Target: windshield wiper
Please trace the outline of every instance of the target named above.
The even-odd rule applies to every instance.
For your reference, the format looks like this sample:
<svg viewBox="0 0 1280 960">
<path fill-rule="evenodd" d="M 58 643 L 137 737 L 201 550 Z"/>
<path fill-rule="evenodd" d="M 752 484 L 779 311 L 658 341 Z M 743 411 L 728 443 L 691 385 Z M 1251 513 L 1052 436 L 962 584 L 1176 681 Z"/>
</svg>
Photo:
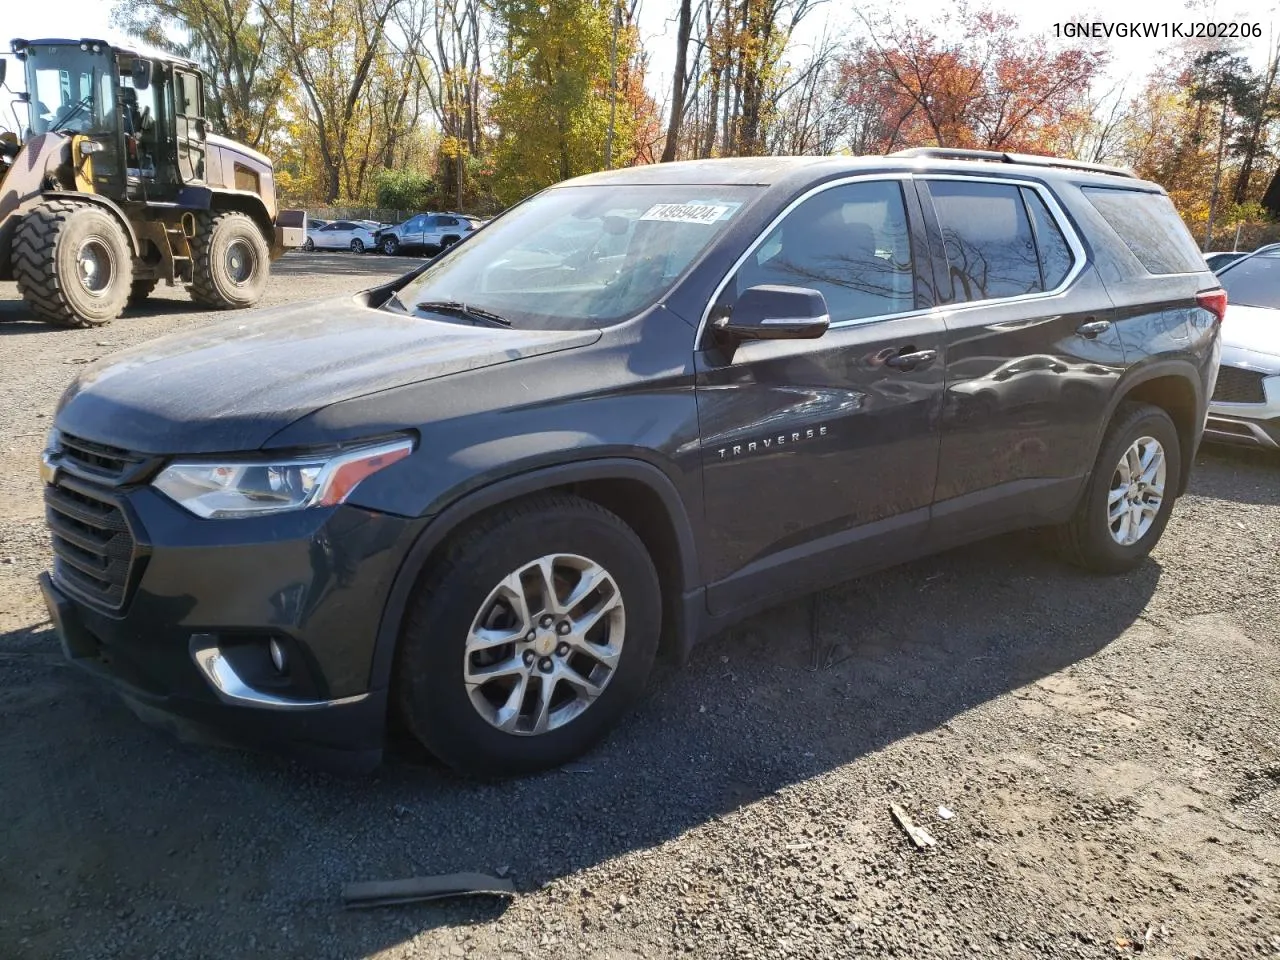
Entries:
<svg viewBox="0 0 1280 960">
<path fill-rule="evenodd" d="M 511 321 L 497 314 L 478 308 L 470 306 L 463 302 L 451 301 L 425 301 L 415 304 L 414 309 L 418 311 L 428 311 L 456 315 L 464 318 L 481 320 L 497 326 L 510 327 Z"/>
<path fill-rule="evenodd" d="M 88 94 L 76 104 L 61 118 L 50 125 L 49 132 L 54 132 L 60 130 L 66 124 L 75 118 L 85 107 L 93 103 L 93 94 Z"/>
</svg>

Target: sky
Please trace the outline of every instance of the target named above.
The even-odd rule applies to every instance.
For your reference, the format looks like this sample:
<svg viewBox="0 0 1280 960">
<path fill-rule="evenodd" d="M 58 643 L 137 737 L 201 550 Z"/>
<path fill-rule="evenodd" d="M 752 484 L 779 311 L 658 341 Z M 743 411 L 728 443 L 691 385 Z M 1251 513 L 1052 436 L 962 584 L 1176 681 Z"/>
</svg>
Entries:
<svg viewBox="0 0 1280 960">
<path fill-rule="evenodd" d="M 1133 21 L 1172 22 L 1235 21 L 1261 24 L 1263 38 L 1250 42 L 1242 51 L 1259 70 L 1280 33 L 1280 0 L 1196 0 L 1193 10 L 1174 0 L 1125 0 L 1123 16 L 1101 13 L 1109 7 L 1089 0 L 1061 0 L 1051 3 L 1028 3 L 1015 0 L 992 0 L 992 6 L 1015 11 L 1028 32 L 1041 33 L 1053 42 L 1054 24 L 1082 15 L 1104 22 Z M 65 24 L 74 24 L 73 37 L 108 34 L 111 0 L 59 0 L 56 18 L 45 12 L 42 4 L 7 0 L 0 45 L 6 51 L 9 38 L 47 36 L 70 30 Z M 650 55 L 649 86 L 661 105 L 667 102 L 673 58 L 676 0 L 641 0 L 640 27 L 642 42 Z M 1112 60 L 1099 92 L 1120 87 L 1133 91 L 1161 58 L 1175 48 L 1177 40 L 1126 38 L 1111 40 Z M 864 0 L 826 0 L 815 8 L 793 39 L 792 58 L 801 59 L 826 29 L 836 36 L 851 37 L 862 31 L 850 5 Z M 927 21 L 944 4 L 939 0 L 891 0 L 894 13 Z M 1057 43 L 1091 42 L 1061 40 Z M 16 87 L 12 76 L 8 86 Z"/>
</svg>

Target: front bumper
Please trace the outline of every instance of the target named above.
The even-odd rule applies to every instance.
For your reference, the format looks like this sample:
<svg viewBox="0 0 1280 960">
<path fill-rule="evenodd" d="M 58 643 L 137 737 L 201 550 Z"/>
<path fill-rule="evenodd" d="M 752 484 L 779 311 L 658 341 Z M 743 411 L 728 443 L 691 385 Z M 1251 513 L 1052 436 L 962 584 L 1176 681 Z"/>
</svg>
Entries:
<svg viewBox="0 0 1280 960">
<path fill-rule="evenodd" d="M 275 750 L 330 768 L 354 772 L 372 769 L 381 759 L 388 694 L 370 683 L 380 622 L 390 585 L 420 526 L 414 521 L 347 506 L 240 520 L 199 520 L 149 487 L 105 492 L 125 515 L 136 543 L 127 595 L 117 610 L 87 597 L 59 559 L 53 575 L 41 575 L 41 587 L 65 653 L 74 663 L 112 682 L 141 716 L 165 722 L 193 738 Z M 275 669 L 269 648 L 273 640 L 285 654 L 285 672 Z"/>
<path fill-rule="evenodd" d="M 1211 441 L 1276 450 L 1280 448 L 1280 372 L 1267 375 L 1252 363 L 1242 362 L 1238 369 L 1262 375 L 1261 383 L 1262 395 L 1260 402 L 1234 402 L 1210 401 L 1204 437 Z M 1236 366 L 1224 362 L 1223 366 Z"/>
</svg>

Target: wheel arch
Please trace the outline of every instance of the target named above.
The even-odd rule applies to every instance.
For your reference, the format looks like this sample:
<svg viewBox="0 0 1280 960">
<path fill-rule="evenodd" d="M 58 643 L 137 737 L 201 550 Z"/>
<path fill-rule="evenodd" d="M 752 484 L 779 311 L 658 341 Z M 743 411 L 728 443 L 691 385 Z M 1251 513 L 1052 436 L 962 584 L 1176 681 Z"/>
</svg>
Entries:
<svg viewBox="0 0 1280 960">
<path fill-rule="evenodd" d="M 132 256 L 139 257 L 141 249 L 137 233 L 128 217 L 120 206 L 109 198 L 101 195 L 70 191 L 44 191 L 41 197 L 45 199 L 61 199 L 89 204 L 105 210 L 117 221 L 123 230 L 130 245 Z"/>
<path fill-rule="evenodd" d="M 699 586 L 695 539 L 690 520 L 674 484 L 659 468 L 642 460 L 618 457 L 588 460 L 538 469 L 496 481 L 457 498 L 434 516 L 411 546 L 394 577 L 378 626 L 370 677 L 370 690 L 386 689 L 390 682 L 401 625 L 414 586 L 435 555 L 462 526 L 486 512 L 536 494 L 552 492 L 570 493 L 598 503 L 628 523 L 650 551 L 662 588 L 664 624 L 661 651 L 683 660 L 694 640 L 683 599 Z"/>
<path fill-rule="evenodd" d="M 235 211 L 246 214 L 255 222 L 270 247 L 274 237 L 274 228 L 271 217 L 261 197 L 251 192 L 220 189 L 209 189 L 208 208 L 211 212 Z"/>
<path fill-rule="evenodd" d="M 1186 492 L 1199 436 L 1202 431 L 1207 404 L 1198 370 L 1191 362 L 1183 360 L 1166 360 L 1152 363 L 1137 370 L 1123 380 L 1112 399 L 1094 443 L 1095 456 L 1100 449 L 1107 428 L 1121 403 L 1128 401 L 1145 402 L 1163 409 L 1173 421 L 1180 441 L 1180 468 L 1178 496 Z"/>
</svg>

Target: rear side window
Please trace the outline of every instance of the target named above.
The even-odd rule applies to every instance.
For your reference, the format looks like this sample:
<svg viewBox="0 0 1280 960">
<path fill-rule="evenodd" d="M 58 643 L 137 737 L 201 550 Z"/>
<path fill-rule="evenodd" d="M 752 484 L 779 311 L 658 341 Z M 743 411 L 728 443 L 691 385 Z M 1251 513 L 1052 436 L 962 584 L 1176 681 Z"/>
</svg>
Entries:
<svg viewBox="0 0 1280 960">
<path fill-rule="evenodd" d="M 1155 275 L 1203 272 L 1206 266 L 1199 250 L 1169 198 L 1163 194 L 1130 190 L 1084 187 L 1081 191 L 1122 240 L 1146 270 Z"/>
<path fill-rule="evenodd" d="M 1022 195 L 1032 222 L 1040 261 L 1044 289 L 1053 290 L 1061 284 L 1070 272 L 1074 259 L 1069 246 L 1059 226 L 1052 216 L 1040 194 L 1030 188 L 1022 188 Z"/>
<path fill-rule="evenodd" d="M 1032 227 L 1017 186 L 966 181 L 930 180 L 928 186 L 942 231 L 955 302 L 972 302 L 1039 292 L 1044 290 Z"/>
</svg>

